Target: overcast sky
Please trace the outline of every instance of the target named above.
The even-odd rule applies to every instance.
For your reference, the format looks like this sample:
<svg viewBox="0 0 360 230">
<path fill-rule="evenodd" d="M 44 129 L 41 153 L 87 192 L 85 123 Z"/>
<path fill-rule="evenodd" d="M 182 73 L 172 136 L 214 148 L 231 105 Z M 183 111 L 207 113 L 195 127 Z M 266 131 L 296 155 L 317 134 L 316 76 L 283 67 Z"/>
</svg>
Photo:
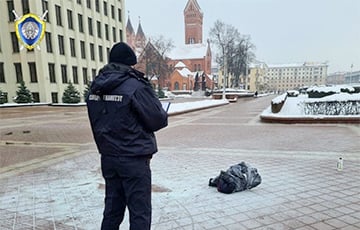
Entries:
<svg viewBox="0 0 360 230">
<path fill-rule="evenodd" d="M 268 64 L 276 64 L 299 63 L 306 61 L 321 62 L 328 61 L 329 67 L 328 72 L 351 71 L 351 64 L 353 64 L 352 71 L 360 70 L 360 0 L 197 0 L 204 14 L 203 27 L 203 38 L 204 42 L 209 36 L 209 32 L 216 19 L 233 26 L 243 35 L 250 35 L 252 43 L 256 46 L 255 54 L 257 60 L 263 61 Z M 172 39 L 175 45 L 184 44 L 184 20 L 183 11 L 188 0 L 125 0 L 126 20 L 129 15 L 133 26 L 136 31 L 140 19 L 143 30 L 147 37 L 163 35 L 166 39 Z"/>
</svg>

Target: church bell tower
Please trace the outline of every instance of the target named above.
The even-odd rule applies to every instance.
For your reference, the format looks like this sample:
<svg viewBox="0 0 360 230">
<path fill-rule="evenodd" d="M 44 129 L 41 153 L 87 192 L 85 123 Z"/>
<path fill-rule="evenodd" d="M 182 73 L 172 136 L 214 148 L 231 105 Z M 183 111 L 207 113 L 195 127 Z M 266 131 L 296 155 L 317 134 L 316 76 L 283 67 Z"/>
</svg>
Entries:
<svg viewBox="0 0 360 230">
<path fill-rule="evenodd" d="M 200 7 L 196 0 L 188 0 L 188 1 L 184 10 L 185 30 L 185 44 L 198 44 L 203 42 L 203 12 L 202 12 Z"/>
</svg>

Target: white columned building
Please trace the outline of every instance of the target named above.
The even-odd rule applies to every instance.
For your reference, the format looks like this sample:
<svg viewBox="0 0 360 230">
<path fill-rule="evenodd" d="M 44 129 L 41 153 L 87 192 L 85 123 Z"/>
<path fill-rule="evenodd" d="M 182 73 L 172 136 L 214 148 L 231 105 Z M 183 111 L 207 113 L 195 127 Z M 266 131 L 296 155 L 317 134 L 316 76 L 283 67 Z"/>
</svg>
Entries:
<svg viewBox="0 0 360 230">
<path fill-rule="evenodd" d="M 270 90 L 280 92 L 284 92 L 288 90 L 294 89 L 298 89 L 302 87 L 310 86 L 315 85 L 323 85 L 326 83 L 327 71 L 328 66 L 327 63 L 303 62 L 305 63 L 289 64 L 281 64 L 275 65 L 269 64 L 268 67 L 266 77 L 268 86 Z"/>
</svg>

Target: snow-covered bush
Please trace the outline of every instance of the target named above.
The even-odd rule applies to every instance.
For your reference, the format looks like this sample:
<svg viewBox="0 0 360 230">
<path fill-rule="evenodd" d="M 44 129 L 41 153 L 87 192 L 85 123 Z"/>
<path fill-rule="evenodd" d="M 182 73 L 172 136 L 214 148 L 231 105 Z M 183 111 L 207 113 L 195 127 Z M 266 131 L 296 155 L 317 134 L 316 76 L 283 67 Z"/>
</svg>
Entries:
<svg viewBox="0 0 360 230">
<path fill-rule="evenodd" d="M 336 93 L 345 92 L 352 93 L 350 92 L 355 92 L 354 88 L 350 86 L 346 85 L 337 85 L 335 86 L 314 86 L 307 89 L 307 93 L 309 98 L 320 98 L 332 95 Z"/>
<path fill-rule="evenodd" d="M 295 90 L 288 90 L 287 92 L 287 96 L 290 97 L 297 97 L 299 95 L 299 91 Z"/>
<path fill-rule="evenodd" d="M 356 93 L 360 93 L 360 85 L 354 85 L 353 87 L 355 91 L 353 92 Z"/>
<path fill-rule="evenodd" d="M 333 95 L 316 100 L 305 100 L 302 105 L 303 109 L 305 115 L 360 115 L 360 94 L 337 93 Z"/>
</svg>

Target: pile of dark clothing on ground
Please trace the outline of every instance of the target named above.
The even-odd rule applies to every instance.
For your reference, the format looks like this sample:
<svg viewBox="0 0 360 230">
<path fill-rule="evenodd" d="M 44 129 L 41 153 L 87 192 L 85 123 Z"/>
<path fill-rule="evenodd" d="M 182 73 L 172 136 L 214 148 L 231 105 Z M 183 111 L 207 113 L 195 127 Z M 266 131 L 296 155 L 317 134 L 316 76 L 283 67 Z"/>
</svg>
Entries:
<svg viewBox="0 0 360 230">
<path fill-rule="evenodd" d="M 240 163 L 232 166 L 225 171 L 221 170 L 220 175 L 214 178 L 210 178 L 209 182 L 209 186 L 216 187 L 219 192 L 229 194 L 235 192 L 243 191 L 249 189 L 253 188 L 257 186 L 261 183 L 261 177 L 257 171 L 257 169 L 252 167 L 248 164 L 244 162 Z"/>
</svg>

